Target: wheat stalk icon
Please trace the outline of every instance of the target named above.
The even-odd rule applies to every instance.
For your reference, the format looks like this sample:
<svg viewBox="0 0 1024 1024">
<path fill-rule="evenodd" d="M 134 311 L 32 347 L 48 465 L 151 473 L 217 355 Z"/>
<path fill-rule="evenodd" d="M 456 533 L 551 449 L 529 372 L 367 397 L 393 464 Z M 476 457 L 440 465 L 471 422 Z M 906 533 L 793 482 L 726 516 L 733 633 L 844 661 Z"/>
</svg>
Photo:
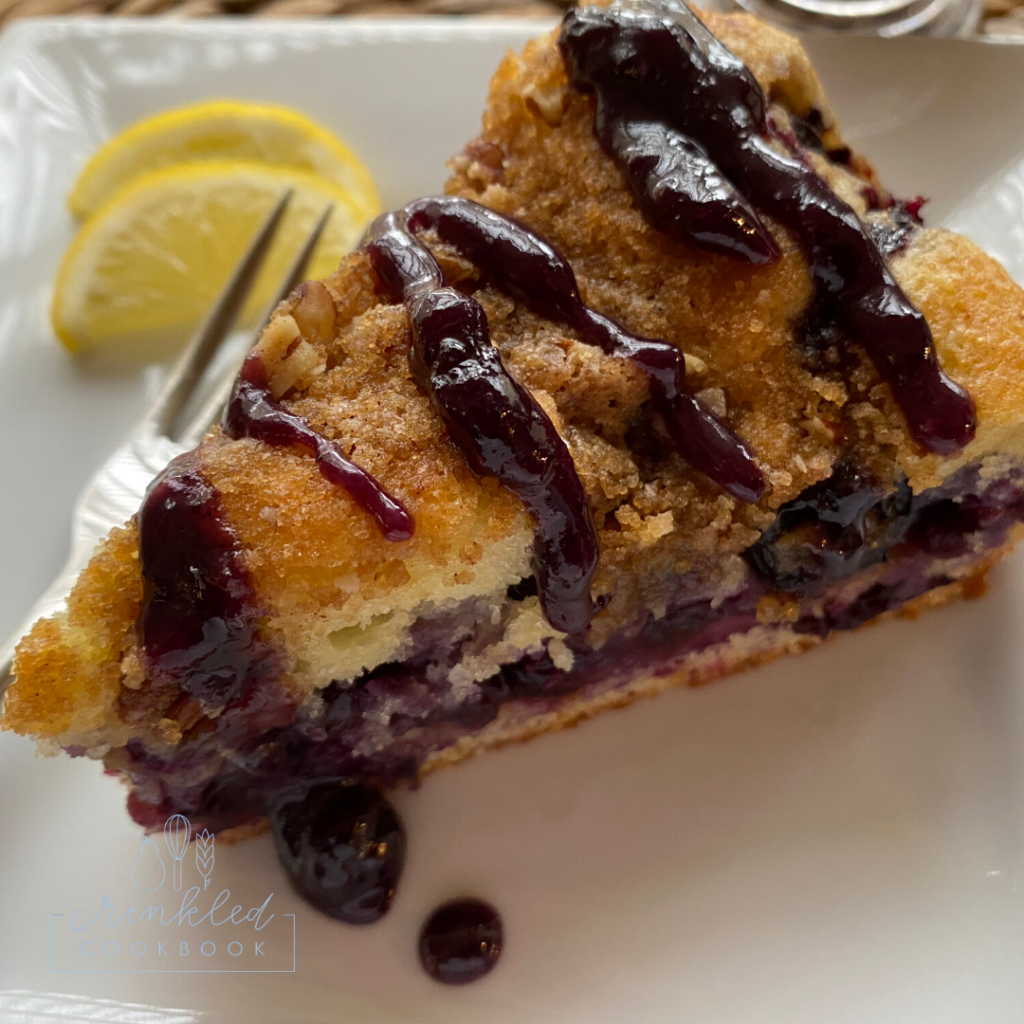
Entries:
<svg viewBox="0 0 1024 1024">
<path fill-rule="evenodd" d="M 163 830 L 165 843 L 173 860 L 173 889 L 180 892 L 182 885 L 182 872 L 181 863 L 187 850 L 191 834 L 191 827 L 187 818 L 179 814 L 174 814 L 166 820 Z"/>
<path fill-rule="evenodd" d="M 195 837 L 195 856 L 197 869 L 204 878 L 204 891 L 210 882 L 210 877 L 214 864 L 214 837 L 205 827 L 203 832 Z"/>
</svg>

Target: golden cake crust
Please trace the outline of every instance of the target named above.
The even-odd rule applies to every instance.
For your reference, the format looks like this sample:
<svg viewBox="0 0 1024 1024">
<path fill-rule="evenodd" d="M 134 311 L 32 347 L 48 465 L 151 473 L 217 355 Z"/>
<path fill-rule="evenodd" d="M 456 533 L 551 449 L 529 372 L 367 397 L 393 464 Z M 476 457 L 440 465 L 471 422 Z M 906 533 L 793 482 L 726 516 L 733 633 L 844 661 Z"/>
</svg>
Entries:
<svg viewBox="0 0 1024 1024">
<path fill-rule="evenodd" d="M 137 536 L 133 527 L 115 530 L 101 545 L 72 590 L 65 614 L 40 621 L 18 646 L 15 668 L 17 678 L 4 697 L 2 727 L 45 739 L 78 734 L 91 736 L 103 731 L 119 732 L 115 710 L 122 683 L 122 659 L 134 639 L 134 626 L 142 598 L 142 580 L 138 569 Z"/>
</svg>

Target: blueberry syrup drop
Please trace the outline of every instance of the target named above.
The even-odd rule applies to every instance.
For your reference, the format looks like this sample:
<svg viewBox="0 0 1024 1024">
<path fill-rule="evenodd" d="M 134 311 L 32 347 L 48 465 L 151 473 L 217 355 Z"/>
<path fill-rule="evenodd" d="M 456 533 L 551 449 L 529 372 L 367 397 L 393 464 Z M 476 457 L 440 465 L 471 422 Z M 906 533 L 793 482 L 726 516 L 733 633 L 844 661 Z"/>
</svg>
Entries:
<svg viewBox="0 0 1024 1024">
<path fill-rule="evenodd" d="M 450 984 L 464 984 L 478 979 L 489 973 L 500 957 L 504 945 L 503 925 L 498 912 L 487 903 L 473 899 L 463 899 L 444 904 L 433 913 L 424 926 L 419 941 L 420 960 L 428 974 L 439 982 Z"/>
<path fill-rule="evenodd" d="M 389 541 L 405 541 L 413 535 L 413 519 L 401 502 L 389 495 L 371 475 L 347 459 L 338 445 L 317 433 L 304 418 L 290 412 L 270 394 L 267 371 L 258 352 L 252 352 L 247 358 L 238 376 L 224 415 L 223 430 L 231 438 L 250 437 L 278 447 L 300 447 L 314 456 L 321 474 L 332 483 L 345 489 L 355 502 L 371 515 Z"/>
<path fill-rule="evenodd" d="M 900 289 L 871 236 L 852 209 L 803 161 L 779 152 L 771 145 L 765 97 L 752 73 L 717 40 L 687 6 L 670 0 L 630 0 L 629 4 L 571 9 L 564 17 L 559 43 L 574 87 L 595 93 L 598 107 L 595 126 L 602 144 L 612 137 L 611 123 L 618 119 L 643 117 L 691 140 L 754 205 L 793 233 L 809 260 L 819 315 L 864 347 L 902 409 L 914 440 L 931 452 L 950 453 L 966 445 L 975 433 L 974 407 L 968 395 L 940 371 L 929 326 Z M 848 161 L 850 155 L 834 149 L 827 154 L 834 162 Z"/>
<path fill-rule="evenodd" d="M 375 789 L 341 780 L 327 780 L 279 793 L 269 799 L 267 810 L 278 855 L 296 891 L 311 904 L 328 915 L 351 924 L 367 924 L 379 920 L 391 907 L 405 860 L 406 838 L 401 822 L 388 801 Z"/>
<path fill-rule="evenodd" d="M 137 518 L 143 598 L 139 627 L 143 653 L 150 666 L 191 696 L 221 708 L 241 696 L 272 669 L 271 649 L 259 634 L 260 614 L 253 604 L 253 592 L 237 538 L 223 521 L 219 493 L 204 477 L 197 452 L 190 452 L 176 458 L 149 486 Z"/>
</svg>

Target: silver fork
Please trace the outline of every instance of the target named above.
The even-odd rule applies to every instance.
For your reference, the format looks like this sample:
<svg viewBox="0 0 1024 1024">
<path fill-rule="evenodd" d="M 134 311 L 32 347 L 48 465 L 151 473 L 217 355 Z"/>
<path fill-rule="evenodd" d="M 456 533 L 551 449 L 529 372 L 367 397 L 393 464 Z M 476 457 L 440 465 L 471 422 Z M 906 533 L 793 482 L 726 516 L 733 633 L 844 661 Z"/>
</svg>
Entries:
<svg viewBox="0 0 1024 1024">
<path fill-rule="evenodd" d="M 15 646 L 38 619 L 52 615 L 63 608 L 72 586 L 99 543 L 113 527 L 125 524 L 137 511 L 149 484 L 176 456 L 196 446 L 220 414 L 238 368 L 237 363 L 222 375 L 198 410 L 190 413 L 188 407 L 213 359 L 222 346 L 258 275 L 292 196 L 291 189 L 283 195 L 255 237 L 204 321 L 179 357 L 152 407 L 90 480 L 78 498 L 73 515 L 71 549 L 66 564 L 17 629 L 0 648 L 0 701 L 10 681 Z M 302 281 L 311 256 L 334 207 L 328 206 L 299 251 L 270 306 L 266 317 Z M 265 318 L 251 339 L 254 344 L 266 323 Z"/>
</svg>

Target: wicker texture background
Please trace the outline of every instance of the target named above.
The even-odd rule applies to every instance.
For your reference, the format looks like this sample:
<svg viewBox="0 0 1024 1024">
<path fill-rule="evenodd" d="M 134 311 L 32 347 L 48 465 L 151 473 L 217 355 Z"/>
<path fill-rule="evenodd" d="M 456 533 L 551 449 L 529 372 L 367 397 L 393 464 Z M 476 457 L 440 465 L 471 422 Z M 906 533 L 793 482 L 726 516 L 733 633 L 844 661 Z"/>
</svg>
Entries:
<svg viewBox="0 0 1024 1024">
<path fill-rule="evenodd" d="M 1024 0 L 985 0 L 984 7 L 984 19 L 982 25 L 982 29 L 985 33 L 995 35 L 1017 35 L 1024 36 Z"/>
<path fill-rule="evenodd" d="M 442 15 L 545 16 L 555 14 L 570 4 L 571 0 L 0 0 L 0 25 L 21 17 L 90 15 L 135 16 L 157 15 L 174 18 L 185 18 L 239 15 L 258 17 L 320 17 L 340 15 L 364 17 Z M 980 31 L 995 35 L 1024 35 L 1024 0 L 984 0 L 984 16 Z"/>
<path fill-rule="evenodd" d="M 373 17 L 474 14 L 505 16 L 548 16 L 564 9 L 561 3 L 544 0 L 0 0 L 0 25 L 20 17 L 86 15 L 142 16 L 155 15 L 179 18 L 243 15 L 258 17 L 319 17 L 337 15 Z"/>
</svg>

